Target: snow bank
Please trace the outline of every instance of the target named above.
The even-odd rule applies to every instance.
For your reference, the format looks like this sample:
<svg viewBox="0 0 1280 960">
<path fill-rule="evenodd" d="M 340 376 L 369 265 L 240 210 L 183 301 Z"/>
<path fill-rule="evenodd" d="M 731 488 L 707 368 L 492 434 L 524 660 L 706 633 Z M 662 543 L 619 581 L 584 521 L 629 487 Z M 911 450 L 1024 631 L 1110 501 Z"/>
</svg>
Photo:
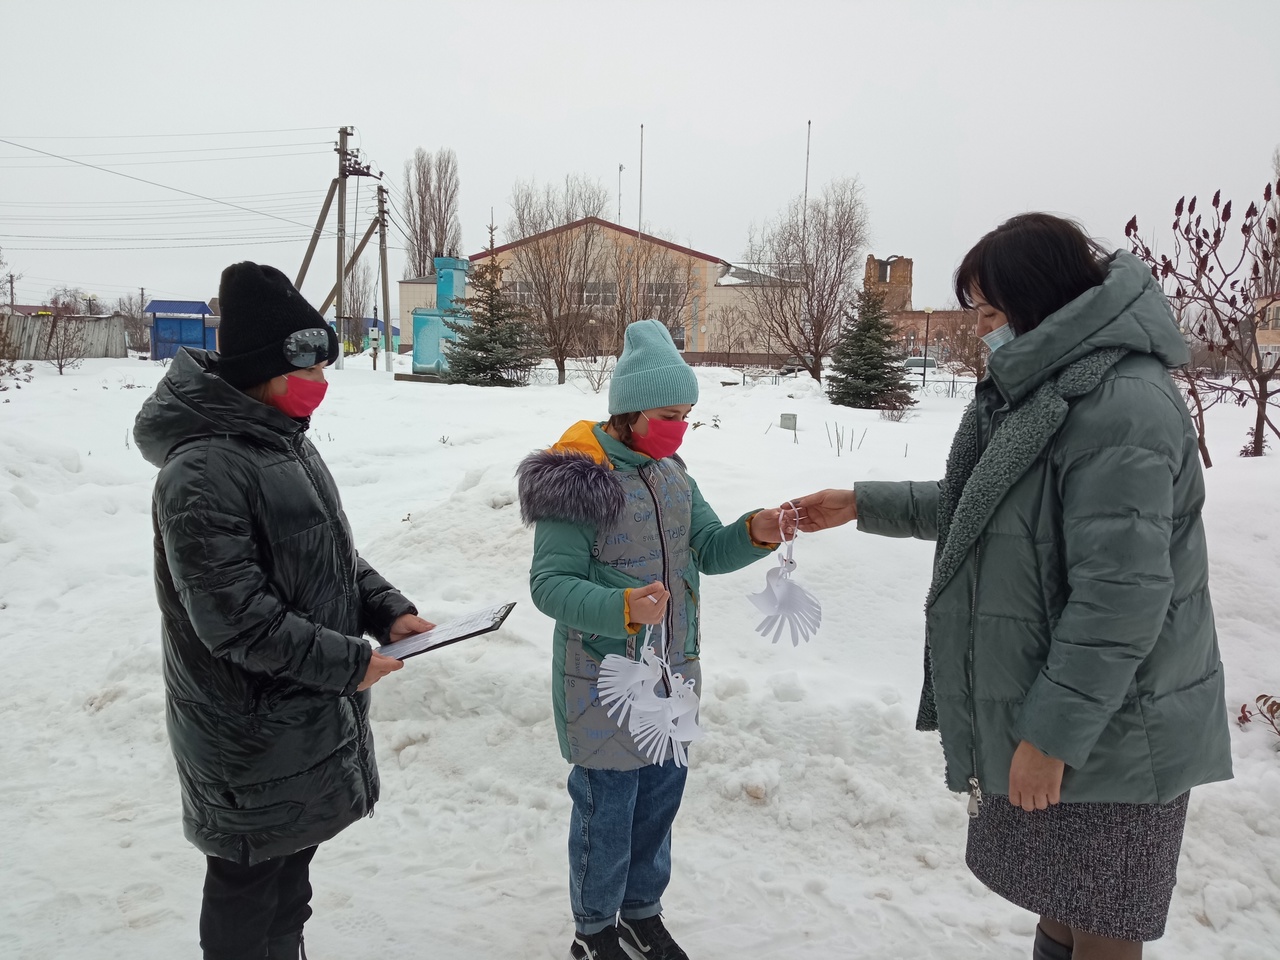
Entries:
<svg viewBox="0 0 1280 960">
<path fill-rule="evenodd" d="M 510 391 L 405 383 L 349 362 L 316 419 L 312 434 L 337 479 L 362 552 L 436 620 L 510 598 L 521 602 L 501 632 L 417 658 L 375 688 L 374 719 L 384 796 L 376 814 L 325 846 L 315 864 L 315 912 L 307 942 L 314 957 L 563 957 L 570 933 L 564 860 L 568 802 L 549 709 L 551 623 L 531 606 L 526 585 L 532 535 L 520 525 L 512 469 L 525 452 L 551 443 L 572 420 L 605 416 L 605 399 L 578 382 Z M 930 546 L 839 531 L 799 541 L 797 577 L 824 602 L 825 624 L 815 641 L 798 649 L 760 639 L 746 594 L 760 588 L 766 565 L 705 581 L 705 739 L 693 752 L 689 792 L 675 832 L 675 879 L 666 899 L 668 921 L 693 957 L 1026 957 L 1034 920 L 986 891 L 964 869 L 965 803 L 945 790 L 937 738 L 913 732 Z M 47 369 L 0 409 L 0 623 L 14 682 L 0 706 L 5 731 L 0 820 L 6 846 L 0 876 L 0 955 L 27 958 L 156 958 L 194 954 L 203 860 L 182 838 L 177 788 L 164 732 L 157 617 L 151 579 L 150 487 L 155 475 L 127 438 L 134 413 L 163 370 L 150 362 L 92 361 L 60 378 Z M 937 477 L 964 401 L 929 397 L 901 424 L 830 405 L 809 378 L 722 387 L 727 371 L 698 369 L 703 396 L 684 450 L 692 472 L 722 517 L 853 480 Z M 1153 958 L 1250 958 L 1280 937 L 1280 759 L 1274 738 L 1258 727 L 1233 733 L 1238 780 L 1195 790 L 1168 935 L 1147 952 Z M 1217 466 L 1208 473 L 1213 585 L 1233 707 L 1280 687 L 1274 625 L 1280 621 L 1279 455 L 1253 462 L 1234 458 L 1247 423 L 1239 410 L 1212 411 Z M 850 437 L 841 457 L 827 440 L 838 424 Z M 798 416 L 796 433 L 778 427 L 782 412 Z"/>
</svg>

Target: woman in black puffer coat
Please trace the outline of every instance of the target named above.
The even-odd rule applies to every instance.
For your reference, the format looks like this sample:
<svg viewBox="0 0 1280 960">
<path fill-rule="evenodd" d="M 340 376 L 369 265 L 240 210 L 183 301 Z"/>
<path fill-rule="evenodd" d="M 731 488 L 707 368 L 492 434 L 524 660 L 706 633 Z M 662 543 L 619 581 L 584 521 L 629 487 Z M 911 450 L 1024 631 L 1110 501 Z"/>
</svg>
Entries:
<svg viewBox="0 0 1280 960">
<path fill-rule="evenodd" d="M 401 664 L 373 652 L 365 634 L 384 642 L 430 628 L 412 605 L 357 554 L 332 476 L 304 432 L 325 390 L 324 367 L 337 357 L 337 339 L 322 318 L 275 268 L 242 262 L 224 270 L 220 287 L 222 355 L 183 349 L 138 416 L 134 433 L 141 453 L 160 470 L 153 497 L 157 592 L 162 614 L 168 732 L 182 788 L 184 834 L 209 858 L 200 933 L 206 959 L 298 958 L 303 924 L 310 915 L 308 865 L 317 845 L 373 810 L 379 787 L 369 723 L 369 686 Z"/>
</svg>

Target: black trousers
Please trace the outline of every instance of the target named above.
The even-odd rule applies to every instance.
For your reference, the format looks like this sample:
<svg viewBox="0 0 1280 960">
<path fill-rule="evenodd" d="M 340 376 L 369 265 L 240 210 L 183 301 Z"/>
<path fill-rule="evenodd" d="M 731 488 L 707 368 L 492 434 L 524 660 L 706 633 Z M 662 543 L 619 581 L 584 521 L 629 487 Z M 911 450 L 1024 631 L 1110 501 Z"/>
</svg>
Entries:
<svg viewBox="0 0 1280 960">
<path fill-rule="evenodd" d="M 318 848 L 310 847 L 293 854 L 248 866 L 215 857 L 208 857 L 200 924 L 200 940 L 205 960 L 264 960 L 268 955 L 268 942 L 297 936 L 312 913 L 310 902 L 312 890 L 309 880 L 309 865 Z"/>
</svg>

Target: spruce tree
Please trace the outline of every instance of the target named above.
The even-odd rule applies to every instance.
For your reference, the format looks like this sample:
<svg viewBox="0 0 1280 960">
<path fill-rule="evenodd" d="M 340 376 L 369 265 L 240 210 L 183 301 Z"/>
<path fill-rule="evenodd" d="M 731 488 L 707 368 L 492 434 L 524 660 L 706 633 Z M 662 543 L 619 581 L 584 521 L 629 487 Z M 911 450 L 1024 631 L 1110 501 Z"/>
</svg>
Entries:
<svg viewBox="0 0 1280 960">
<path fill-rule="evenodd" d="M 534 335 L 525 313 L 502 288 L 502 269 L 493 253 L 495 245 L 493 227 L 490 232 L 489 258 L 469 277 L 474 295 L 461 301 L 461 306 L 453 311 L 454 319 L 445 319 L 445 326 L 457 335 L 457 339 L 446 347 L 448 366 L 445 376 L 446 382 L 485 386 L 526 386 L 539 361 Z"/>
<path fill-rule="evenodd" d="M 867 409 L 903 409 L 917 402 L 911 395 L 904 368 L 893 346 L 894 328 L 886 313 L 882 294 L 861 290 L 857 295 L 856 312 L 847 318 L 833 357 L 832 371 L 827 378 L 828 397 L 834 404 Z"/>
</svg>

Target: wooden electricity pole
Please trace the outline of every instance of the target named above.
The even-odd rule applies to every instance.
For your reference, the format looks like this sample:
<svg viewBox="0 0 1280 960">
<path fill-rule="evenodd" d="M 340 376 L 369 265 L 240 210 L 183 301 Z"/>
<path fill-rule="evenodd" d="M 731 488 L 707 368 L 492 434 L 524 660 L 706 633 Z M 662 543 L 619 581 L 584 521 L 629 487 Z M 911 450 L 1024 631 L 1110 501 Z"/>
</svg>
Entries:
<svg viewBox="0 0 1280 960">
<path fill-rule="evenodd" d="M 384 353 L 386 370 L 394 375 L 392 328 L 389 306 L 389 293 L 387 247 L 387 218 L 386 199 L 387 191 L 380 182 L 377 188 L 378 209 L 379 254 L 381 277 L 384 336 Z"/>
<path fill-rule="evenodd" d="M 339 343 L 339 352 L 336 364 L 336 369 L 344 369 L 346 322 L 344 310 L 344 278 L 346 258 L 345 240 L 346 236 L 346 188 L 348 153 L 347 146 L 351 128 L 344 126 L 339 129 L 339 144 L 337 149 L 339 160 L 338 183 L 336 281 L 337 290 L 335 316 L 336 330 Z"/>
</svg>

